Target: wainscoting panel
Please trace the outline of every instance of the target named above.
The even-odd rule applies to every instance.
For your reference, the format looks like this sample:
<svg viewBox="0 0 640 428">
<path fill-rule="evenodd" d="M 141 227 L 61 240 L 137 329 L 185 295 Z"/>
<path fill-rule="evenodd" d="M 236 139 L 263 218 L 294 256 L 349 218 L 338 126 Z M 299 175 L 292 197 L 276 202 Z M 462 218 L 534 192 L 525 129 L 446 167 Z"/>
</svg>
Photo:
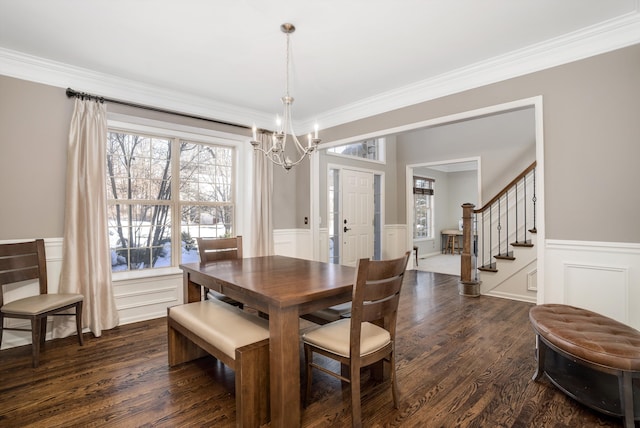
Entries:
<svg viewBox="0 0 640 428">
<path fill-rule="evenodd" d="M 382 259 L 390 259 L 400 257 L 404 254 L 405 251 L 412 249 L 413 248 L 406 248 L 407 244 L 407 226 L 404 224 L 388 224 L 383 226 L 382 249 Z M 414 260 L 412 257 L 409 262 L 408 269 L 414 269 Z"/>
<path fill-rule="evenodd" d="M 120 320 L 121 325 L 127 324 L 144 320 L 158 318 L 166 316 L 168 307 L 183 303 L 183 285 L 181 273 L 167 275 L 141 278 L 113 282 L 114 290 L 114 297 Z"/>
<path fill-rule="evenodd" d="M 329 261 L 329 233 L 328 228 L 320 228 L 318 237 L 319 241 L 319 261 L 325 262 L 325 263 Z"/>
<path fill-rule="evenodd" d="M 598 312 L 606 316 L 628 323 L 628 306 L 626 301 L 628 297 L 628 268 L 624 267 L 588 265 L 564 263 L 565 275 L 565 302 L 570 305 L 584 308 Z M 592 301 L 592 296 L 600 295 L 597 302 Z M 601 292 L 602 286 L 606 284 L 606 293 Z"/>
<path fill-rule="evenodd" d="M 632 243 L 611 243 L 601 242 L 548 240 L 545 244 L 545 265 L 543 287 L 544 303 L 562 303 L 585 308 L 612 318 L 640 330 L 640 312 L 637 307 L 640 300 L 640 244 Z"/>
<path fill-rule="evenodd" d="M 311 236 L 311 231 L 308 229 L 280 229 L 273 232 L 274 244 L 274 251 L 276 255 L 286 256 L 312 260 L 313 258 L 313 250 Z"/>
</svg>

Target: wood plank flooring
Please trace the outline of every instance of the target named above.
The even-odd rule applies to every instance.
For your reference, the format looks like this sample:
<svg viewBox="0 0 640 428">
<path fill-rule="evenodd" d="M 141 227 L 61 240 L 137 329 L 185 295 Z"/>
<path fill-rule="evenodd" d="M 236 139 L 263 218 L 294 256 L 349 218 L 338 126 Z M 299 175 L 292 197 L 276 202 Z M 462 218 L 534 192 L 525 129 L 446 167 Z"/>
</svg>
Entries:
<svg viewBox="0 0 640 428">
<path fill-rule="evenodd" d="M 403 287 L 398 325 L 397 368 L 400 391 L 400 409 L 393 409 L 389 382 L 377 383 L 364 374 L 362 385 L 363 427 L 621 427 L 621 420 L 602 415 L 568 398 L 545 379 L 538 383 L 531 381 L 534 370 L 534 336 L 528 320 L 530 304 L 488 297 L 471 298 L 457 295 L 457 276 L 409 271 Z M 38 369 L 31 369 L 30 346 L 0 351 L 0 427 L 230 427 L 235 425 L 234 373 L 210 357 L 169 369 L 167 365 L 165 318 L 122 326 L 105 332 L 99 339 L 85 333 L 85 346 L 79 347 L 75 336 L 46 343 Z M 313 399 L 302 413 L 303 427 L 350 427 L 349 388 L 328 375 L 314 370 Z M 313 326 L 301 320 L 302 330 Z"/>
</svg>

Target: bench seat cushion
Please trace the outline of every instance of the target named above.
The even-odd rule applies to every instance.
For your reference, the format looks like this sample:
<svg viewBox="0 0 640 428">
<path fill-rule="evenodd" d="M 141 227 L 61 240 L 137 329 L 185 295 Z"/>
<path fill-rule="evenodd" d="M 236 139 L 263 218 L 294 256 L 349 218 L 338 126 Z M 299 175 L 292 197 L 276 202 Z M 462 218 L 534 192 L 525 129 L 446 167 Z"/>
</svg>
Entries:
<svg viewBox="0 0 640 428">
<path fill-rule="evenodd" d="M 171 307 L 168 316 L 233 359 L 235 359 L 235 349 L 269 338 L 269 330 L 268 321 L 257 316 L 244 312 L 237 307 L 212 299 Z"/>
<path fill-rule="evenodd" d="M 640 331 L 607 317 L 588 310 L 567 305 L 557 304 L 542 304 L 530 309 L 530 320 L 535 331 L 553 345 L 581 359 L 615 369 L 629 371 L 640 371 Z"/>
</svg>

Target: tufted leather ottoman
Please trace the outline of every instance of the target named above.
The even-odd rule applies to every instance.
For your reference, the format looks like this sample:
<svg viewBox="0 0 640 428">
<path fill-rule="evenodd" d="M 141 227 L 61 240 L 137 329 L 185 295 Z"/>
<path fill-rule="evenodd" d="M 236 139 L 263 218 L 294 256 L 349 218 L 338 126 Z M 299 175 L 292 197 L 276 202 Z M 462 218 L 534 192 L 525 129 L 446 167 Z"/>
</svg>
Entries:
<svg viewBox="0 0 640 428">
<path fill-rule="evenodd" d="M 611 415 L 622 416 L 626 427 L 634 427 L 634 406 L 640 407 L 640 403 L 638 380 L 640 380 L 640 331 L 612 319 L 588 310 L 562 304 L 543 304 L 531 308 L 529 316 L 537 338 L 537 352 L 538 367 L 532 379 L 539 380 L 544 373 L 559 388 L 570 396 L 594 409 Z M 617 377 L 617 388 L 607 387 L 607 375 Z M 617 397 L 607 398 L 607 391 L 617 393 Z M 634 393 L 634 378 L 636 384 Z"/>
</svg>

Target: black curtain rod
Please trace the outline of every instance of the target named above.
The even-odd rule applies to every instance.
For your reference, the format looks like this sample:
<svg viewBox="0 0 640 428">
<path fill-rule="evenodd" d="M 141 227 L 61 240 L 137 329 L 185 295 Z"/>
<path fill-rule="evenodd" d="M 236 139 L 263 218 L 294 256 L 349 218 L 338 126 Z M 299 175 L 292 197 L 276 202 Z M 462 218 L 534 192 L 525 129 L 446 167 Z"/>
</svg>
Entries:
<svg viewBox="0 0 640 428">
<path fill-rule="evenodd" d="M 251 127 L 244 125 L 222 121 L 200 116 L 169 110 L 159 108 L 125 101 L 103 97 L 73 90 L 73 89 L 67 87 L 66 94 L 69 98 L 74 97 L 84 99 L 94 100 L 102 103 L 106 102 L 128 106 L 157 112 L 166 113 L 179 116 L 211 122 L 218 124 L 231 126 L 246 129 L 251 129 Z"/>
</svg>

